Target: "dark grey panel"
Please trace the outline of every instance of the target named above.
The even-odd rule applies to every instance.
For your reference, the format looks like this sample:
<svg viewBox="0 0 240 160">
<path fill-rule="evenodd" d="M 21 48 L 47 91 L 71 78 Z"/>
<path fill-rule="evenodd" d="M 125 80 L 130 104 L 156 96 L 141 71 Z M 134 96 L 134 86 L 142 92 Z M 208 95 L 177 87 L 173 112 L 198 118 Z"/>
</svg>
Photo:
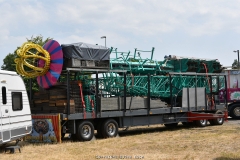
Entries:
<svg viewBox="0 0 240 160">
<path fill-rule="evenodd" d="M 125 114 L 127 116 L 132 116 L 133 115 L 138 116 L 139 114 L 139 116 L 143 115 L 147 115 L 148 112 L 147 109 L 139 109 L 137 110 L 127 110 Z"/>
<path fill-rule="evenodd" d="M 97 117 L 95 118 L 99 118 L 116 117 L 127 117 L 140 116 L 144 116 L 148 115 L 148 110 L 146 109 L 133 109 L 131 110 L 126 110 L 126 112 L 122 111 L 104 111 L 95 116 Z M 171 113 L 182 114 L 185 112 L 188 112 L 188 107 L 172 107 L 174 108 L 168 107 L 164 107 L 160 108 L 154 108 L 150 109 L 149 114 L 150 115 L 167 114 Z M 67 114 L 61 114 L 61 117 L 62 119 L 67 118 L 70 120 L 84 119 L 83 115 L 85 115 L 82 113 L 77 113 L 73 114 L 70 114 L 68 117 Z M 206 109 L 205 105 L 203 106 L 198 106 L 197 108 L 194 106 L 189 107 L 190 109 L 190 111 L 205 111 Z M 225 106 L 224 104 L 220 104 L 222 105 L 217 105 L 216 108 L 219 109 L 223 110 Z M 86 113 L 86 119 L 92 119 L 92 113 Z"/>
<path fill-rule="evenodd" d="M 172 113 L 175 113 L 183 111 L 182 110 L 182 108 L 180 107 L 173 107 L 172 109 Z"/>
<path fill-rule="evenodd" d="M 13 137 L 24 134 L 28 133 L 32 131 L 32 128 L 33 127 L 29 126 L 27 127 L 27 131 L 25 127 L 12 130 L 11 131 L 11 137 Z"/>
<path fill-rule="evenodd" d="M 126 110 L 126 112 L 122 111 L 104 111 L 97 115 L 95 116 L 98 118 L 103 117 L 101 118 L 108 117 L 114 117 L 131 116 L 144 116 L 148 114 L 148 113 L 147 109 L 136 109 L 134 110 Z M 174 113 L 185 112 L 189 109 L 187 108 L 177 107 L 173 107 L 171 110 L 171 107 L 164 107 L 162 108 L 155 108 L 150 110 L 149 113 L 151 115 L 163 114 L 170 113 Z M 77 113 L 75 114 L 70 114 L 68 118 L 70 120 L 79 119 L 83 119 L 83 113 Z M 92 117 L 92 113 L 86 113 L 86 119 L 91 119 Z M 62 114 L 62 119 L 67 118 L 67 116 L 65 113 L 63 116 Z M 195 110 L 195 107 L 191 107 L 191 110 Z M 200 110 L 203 108 L 201 107 L 198 109 Z"/>
<path fill-rule="evenodd" d="M 205 95 L 206 97 L 205 92 L 205 88 L 197 88 L 197 106 L 205 106 L 206 102 L 206 98 Z"/>
<path fill-rule="evenodd" d="M 149 125 L 148 118 L 150 118 L 146 116 L 144 117 L 131 117 L 132 122 L 132 126 L 147 125 Z"/>
<path fill-rule="evenodd" d="M 22 138 L 27 135 L 31 133 L 32 130 L 32 126 L 28 126 L 27 131 L 25 127 L 14 129 L 10 131 L 5 131 L 3 133 L 3 138 L 1 132 L 0 134 L 0 144 L 6 143 L 12 141 L 13 141 L 17 139 Z M 10 138 L 10 133 L 11 131 L 11 136 Z M 4 141 L 6 142 L 3 142 Z"/>
<path fill-rule="evenodd" d="M 188 101 L 189 101 L 190 110 L 196 110 L 193 108 L 192 107 L 196 107 L 196 105 L 199 106 L 205 106 L 205 100 L 206 102 L 205 95 L 205 88 L 189 88 L 189 99 L 188 99 L 187 88 L 183 88 L 182 95 L 183 93 L 182 100 L 182 107 L 188 107 Z M 195 101 L 197 100 L 197 102 Z M 197 96 L 197 99 L 196 98 Z"/>
<path fill-rule="evenodd" d="M 100 112 L 102 113 L 96 116 L 98 117 L 120 117 L 124 116 L 124 112 L 122 111 L 112 111 L 110 112 Z"/>
<path fill-rule="evenodd" d="M 4 131 L 3 134 L 3 141 L 9 140 L 10 138 L 10 131 Z"/>
<path fill-rule="evenodd" d="M 187 114 L 185 113 L 181 113 L 177 114 L 170 114 L 152 115 L 147 116 L 129 117 L 123 117 L 122 120 L 123 124 L 122 125 L 126 127 L 127 126 L 134 126 L 149 125 L 158 124 L 169 123 L 173 123 L 183 121 L 187 121 Z"/>
<path fill-rule="evenodd" d="M 225 104 L 219 104 L 221 105 L 216 105 L 216 109 L 223 110 L 225 110 L 226 106 Z"/>
<path fill-rule="evenodd" d="M 122 97 L 111 97 L 109 98 L 101 98 L 101 107 L 102 111 L 118 110 L 120 111 L 124 109 L 124 98 Z M 138 97 L 126 97 L 126 109 L 147 109 L 147 98 L 145 97 L 140 97 L 136 96 Z M 167 107 L 165 104 L 165 103 L 158 99 L 154 100 L 150 100 L 150 108 L 158 108 Z"/>
<path fill-rule="evenodd" d="M 121 110 L 121 104 L 120 97 L 116 97 L 106 98 L 101 97 L 100 99 L 101 101 L 101 110 L 107 110 L 105 111 L 110 110 Z"/>
<path fill-rule="evenodd" d="M 159 124 L 163 123 L 163 122 L 161 118 L 162 115 L 158 115 L 160 116 L 150 116 L 148 120 L 149 120 L 149 124 Z"/>
<path fill-rule="evenodd" d="M 152 114 L 157 114 L 170 113 L 171 108 L 169 107 L 165 107 L 167 108 L 163 108 L 151 109 L 150 112 Z"/>
</svg>

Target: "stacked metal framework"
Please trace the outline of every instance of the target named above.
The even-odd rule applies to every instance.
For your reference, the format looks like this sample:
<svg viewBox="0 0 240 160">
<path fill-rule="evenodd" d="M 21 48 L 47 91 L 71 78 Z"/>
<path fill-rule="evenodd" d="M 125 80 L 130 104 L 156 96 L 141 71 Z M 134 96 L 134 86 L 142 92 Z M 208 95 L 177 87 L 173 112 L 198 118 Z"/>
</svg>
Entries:
<svg viewBox="0 0 240 160">
<path fill-rule="evenodd" d="M 219 76 L 219 74 L 222 70 L 221 65 L 217 59 L 210 60 L 204 59 L 191 58 L 171 56 L 165 56 L 163 61 L 154 61 L 153 58 L 154 48 L 150 51 L 143 51 L 135 49 L 133 56 L 128 52 L 119 52 L 115 49 L 111 48 L 111 54 L 115 54 L 117 56 L 111 59 L 110 64 L 110 68 L 111 72 L 105 73 L 102 74 L 102 77 L 98 78 L 99 88 L 100 93 L 105 97 L 123 96 L 124 84 L 124 77 L 123 73 L 113 72 L 119 70 L 126 70 L 126 80 L 127 96 L 132 97 L 139 96 L 144 97 L 148 96 L 148 76 L 150 76 L 150 96 L 153 98 L 158 98 L 165 102 L 170 103 L 172 98 L 176 99 L 182 96 L 182 88 L 189 88 L 202 87 L 206 88 L 206 93 L 217 94 L 220 89 L 224 88 L 224 76 Z M 84 91 L 90 90 L 96 86 L 96 78 L 89 78 L 89 76 L 78 76 L 77 79 L 83 81 Z M 150 58 L 144 59 L 140 56 L 142 52 L 146 52 L 150 53 Z"/>
</svg>

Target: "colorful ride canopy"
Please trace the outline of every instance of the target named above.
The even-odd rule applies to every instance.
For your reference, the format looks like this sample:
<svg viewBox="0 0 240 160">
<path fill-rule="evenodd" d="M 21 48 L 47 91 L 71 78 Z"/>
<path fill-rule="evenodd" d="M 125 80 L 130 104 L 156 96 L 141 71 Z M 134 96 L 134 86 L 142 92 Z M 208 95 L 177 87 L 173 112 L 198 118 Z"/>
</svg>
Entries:
<svg viewBox="0 0 240 160">
<path fill-rule="evenodd" d="M 59 43 L 55 40 L 49 40 L 48 42 L 41 47 L 40 45 L 34 44 L 30 42 L 27 42 L 22 45 L 17 51 L 18 58 L 15 59 L 16 67 L 17 72 L 23 76 L 27 77 L 28 78 L 32 78 L 37 77 L 37 81 L 38 83 L 41 87 L 46 89 L 54 85 L 57 81 L 61 73 L 63 64 L 63 54 L 62 49 Z"/>
</svg>

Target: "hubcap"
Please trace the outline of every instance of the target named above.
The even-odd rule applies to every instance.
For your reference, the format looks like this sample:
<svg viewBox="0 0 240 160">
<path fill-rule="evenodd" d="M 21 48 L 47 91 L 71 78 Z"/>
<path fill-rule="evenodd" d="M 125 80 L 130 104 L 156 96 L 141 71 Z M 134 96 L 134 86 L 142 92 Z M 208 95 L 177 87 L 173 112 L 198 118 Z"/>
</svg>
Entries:
<svg viewBox="0 0 240 160">
<path fill-rule="evenodd" d="M 82 133 L 85 138 L 89 138 L 91 135 L 91 127 L 88 125 L 84 125 L 82 128 Z"/>
<path fill-rule="evenodd" d="M 240 107 L 236 107 L 233 111 L 234 115 L 236 116 L 240 116 Z"/>
<path fill-rule="evenodd" d="M 200 123 L 204 125 L 205 123 L 206 125 L 206 119 L 202 119 L 204 120 L 200 120 Z"/>
<path fill-rule="evenodd" d="M 114 135 L 116 131 L 116 127 L 113 123 L 109 123 L 107 127 L 107 131 L 110 136 L 113 136 Z"/>
<path fill-rule="evenodd" d="M 221 124 L 223 123 L 224 119 L 225 118 L 217 118 L 218 123 Z M 223 114 L 223 112 L 218 112 L 218 114 Z"/>
<path fill-rule="evenodd" d="M 217 118 L 217 120 L 220 124 L 221 123 L 223 122 L 223 118 Z"/>
</svg>

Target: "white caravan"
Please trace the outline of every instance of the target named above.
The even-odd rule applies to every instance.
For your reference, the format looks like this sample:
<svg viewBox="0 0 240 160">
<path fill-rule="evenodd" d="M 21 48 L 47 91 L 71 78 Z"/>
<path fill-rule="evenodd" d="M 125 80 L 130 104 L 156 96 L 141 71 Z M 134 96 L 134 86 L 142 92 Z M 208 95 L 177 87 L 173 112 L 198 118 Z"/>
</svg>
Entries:
<svg viewBox="0 0 240 160">
<path fill-rule="evenodd" d="M 32 131 L 32 123 L 30 107 L 27 92 L 24 83 L 22 79 L 16 72 L 0 70 L 0 125 L 0 144 L 2 144 L 15 140 L 17 140 L 31 133 Z"/>
</svg>

